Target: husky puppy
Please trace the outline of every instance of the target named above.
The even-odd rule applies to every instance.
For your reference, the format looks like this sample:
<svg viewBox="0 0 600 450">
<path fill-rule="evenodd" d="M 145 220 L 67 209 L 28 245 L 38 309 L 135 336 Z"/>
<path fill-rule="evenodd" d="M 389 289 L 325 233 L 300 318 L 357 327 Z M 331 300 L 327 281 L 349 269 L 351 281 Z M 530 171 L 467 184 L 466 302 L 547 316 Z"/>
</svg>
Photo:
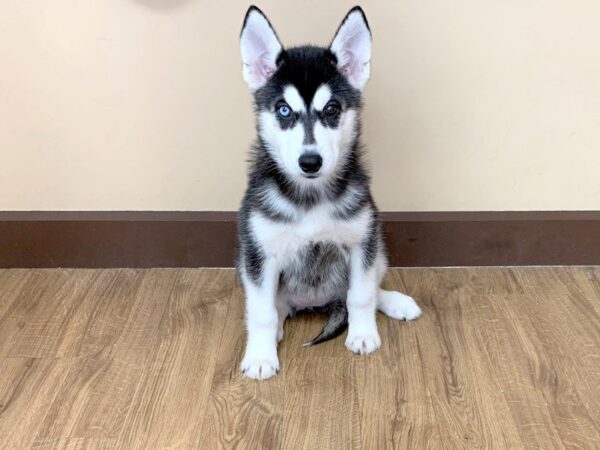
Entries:
<svg viewBox="0 0 600 450">
<path fill-rule="evenodd" d="M 283 337 L 284 320 L 296 310 L 321 308 L 330 312 L 331 317 L 322 334 L 309 344 L 321 342 L 341 333 L 347 325 L 346 347 L 354 353 L 368 354 L 379 348 L 381 343 L 376 324 L 376 309 L 393 318 L 408 320 L 416 318 L 422 313 L 414 300 L 408 296 L 379 288 L 387 263 L 376 207 L 370 193 L 369 178 L 363 165 L 359 140 L 361 96 L 370 74 L 371 32 L 361 7 L 352 8 L 342 22 L 328 48 L 305 46 L 284 49 L 268 19 L 258 8 L 251 6 L 245 17 L 241 34 L 241 51 L 244 78 L 253 94 L 257 124 L 257 140 L 253 148 L 248 185 L 240 210 L 237 268 L 246 294 L 247 343 L 240 370 L 247 376 L 256 379 L 268 379 L 279 371 L 277 344 Z"/>
</svg>

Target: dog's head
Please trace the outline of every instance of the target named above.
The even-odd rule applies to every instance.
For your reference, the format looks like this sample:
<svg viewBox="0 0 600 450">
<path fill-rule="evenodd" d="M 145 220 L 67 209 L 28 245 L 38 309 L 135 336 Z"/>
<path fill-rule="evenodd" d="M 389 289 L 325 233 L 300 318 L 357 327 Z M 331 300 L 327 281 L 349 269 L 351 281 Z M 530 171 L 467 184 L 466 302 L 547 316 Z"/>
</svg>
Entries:
<svg viewBox="0 0 600 450">
<path fill-rule="evenodd" d="M 358 132 L 358 113 L 361 103 L 361 93 L 369 78 L 370 72 L 371 36 L 366 18 L 360 6 L 351 9 L 342 22 L 328 48 L 308 46 L 284 49 L 266 16 L 257 8 L 253 6 L 247 11 L 241 34 L 241 50 L 244 78 L 254 95 L 259 135 L 267 150 L 277 165 L 296 181 L 309 184 L 329 178 L 342 166 Z"/>
</svg>

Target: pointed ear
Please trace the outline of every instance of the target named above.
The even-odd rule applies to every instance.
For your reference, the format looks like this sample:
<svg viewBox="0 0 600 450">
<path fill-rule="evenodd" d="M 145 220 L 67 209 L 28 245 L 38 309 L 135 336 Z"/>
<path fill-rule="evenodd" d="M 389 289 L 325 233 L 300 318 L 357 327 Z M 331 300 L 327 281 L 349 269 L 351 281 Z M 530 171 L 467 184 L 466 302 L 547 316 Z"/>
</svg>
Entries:
<svg viewBox="0 0 600 450">
<path fill-rule="evenodd" d="M 276 60 L 282 48 L 274 30 L 265 15 L 256 6 L 250 6 L 246 14 L 242 28 L 240 40 L 241 54 L 243 65 L 243 75 L 246 82 L 253 92 L 263 86 L 273 74 L 276 69 Z"/>
<path fill-rule="evenodd" d="M 342 22 L 330 46 L 330 50 L 334 53 L 338 61 L 338 69 L 347 79 L 352 86 L 362 91 L 370 76 L 371 42 L 371 35 L 367 20 L 362 9 L 358 5 L 351 9 Z"/>
</svg>

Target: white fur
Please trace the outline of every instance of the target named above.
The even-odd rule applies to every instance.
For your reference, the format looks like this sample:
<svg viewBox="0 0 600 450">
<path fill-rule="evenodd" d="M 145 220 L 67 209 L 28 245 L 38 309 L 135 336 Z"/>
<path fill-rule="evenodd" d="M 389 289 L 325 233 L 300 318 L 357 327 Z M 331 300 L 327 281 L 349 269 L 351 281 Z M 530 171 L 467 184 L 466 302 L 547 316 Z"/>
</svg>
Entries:
<svg viewBox="0 0 600 450">
<path fill-rule="evenodd" d="M 412 298 L 397 292 L 378 289 L 386 269 L 385 257 L 381 252 L 368 270 L 364 270 L 361 243 L 368 230 L 371 219 L 371 209 L 366 207 L 350 220 L 336 218 L 336 213 L 344 204 L 356 201 L 357 193 L 350 191 L 335 204 L 327 202 L 307 211 L 298 210 L 278 195 L 274 187 L 264 194 L 272 201 L 279 204 L 278 209 L 294 218 L 291 222 L 273 222 L 258 211 L 251 213 L 250 224 L 253 236 L 265 253 L 264 268 L 259 286 L 252 282 L 242 272 L 242 281 L 245 286 L 248 339 L 246 351 L 240 367 L 246 376 L 256 379 L 270 378 L 278 372 L 277 343 L 283 338 L 283 325 L 292 305 L 303 307 L 312 305 L 288 303 L 294 299 L 279 297 L 277 293 L 278 274 L 287 261 L 310 241 L 330 241 L 350 248 L 350 282 L 347 298 L 349 328 L 346 343 L 347 348 L 354 353 L 367 354 L 377 350 L 381 344 L 375 320 L 376 308 L 392 318 L 410 320 L 420 317 L 421 311 Z M 321 299 L 313 299 L 317 304 Z"/>
<path fill-rule="evenodd" d="M 317 120 L 314 126 L 315 145 L 304 145 L 305 132 L 303 125 L 299 121 L 293 128 L 282 130 L 275 115 L 272 111 L 261 111 L 259 115 L 259 131 L 271 154 L 276 163 L 281 167 L 298 182 L 308 185 L 327 180 L 336 170 L 339 164 L 345 157 L 355 136 L 356 124 L 356 111 L 351 109 L 341 113 L 339 126 L 334 129 L 325 127 Z M 307 151 L 317 152 L 322 158 L 322 166 L 319 172 L 319 178 L 309 180 L 303 177 L 303 173 L 298 163 L 300 155 Z"/>
<path fill-rule="evenodd" d="M 336 208 L 339 215 L 343 215 L 345 211 L 352 210 L 358 207 L 359 203 L 364 198 L 358 187 L 349 187 L 346 191 L 338 200 L 335 205 L 335 209 Z"/>
<path fill-rule="evenodd" d="M 348 15 L 338 31 L 329 49 L 336 55 L 338 62 L 338 68 L 342 74 L 344 74 L 352 86 L 362 91 L 364 88 L 370 76 L 371 42 L 371 34 L 361 12 L 357 11 L 353 11 Z"/>
<path fill-rule="evenodd" d="M 363 264 L 362 251 L 360 247 L 354 247 L 352 251 L 350 277 L 350 283 L 346 302 L 348 313 L 348 332 L 345 344 L 350 351 L 360 354 L 370 354 L 381 346 L 381 340 L 377 330 L 375 314 L 377 301 L 377 289 L 383 275 L 380 260 L 369 269 L 365 271 Z"/>
<path fill-rule="evenodd" d="M 331 88 L 326 84 L 322 84 L 316 91 L 313 98 L 312 103 L 312 107 L 317 111 L 322 111 L 325 106 L 331 98 Z"/>
<path fill-rule="evenodd" d="M 285 100 L 287 104 L 291 107 L 294 112 L 306 112 L 306 107 L 304 101 L 300 95 L 297 89 L 292 85 L 288 85 L 284 87 L 283 95 Z"/>
<path fill-rule="evenodd" d="M 277 213 L 289 220 L 295 220 L 298 215 L 298 209 L 291 202 L 279 195 L 278 188 L 274 185 L 265 187 L 261 194 L 262 199 L 266 202 L 267 206 Z"/>
<path fill-rule="evenodd" d="M 343 162 L 348 151 L 355 137 L 356 123 L 356 110 L 350 109 L 341 113 L 339 126 L 334 129 L 326 127 L 319 121 L 316 122 L 314 128 L 314 135 L 318 152 L 323 159 L 323 165 L 321 171 L 322 175 L 325 176 L 335 173 L 339 163 Z"/>
<path fill-rule="evenodd" d="M 379 289 L 377 301 L 377 306 L 380 311 L 389 317 L 399 320 L 413 320 L 417 318 L 421 315 L 421 310 L 414 300 L 410 297 L 399 292 Z"/>
<path fill-rule="evenodd" d="M 249 280 L 245 274 L 241 275 L 246 294 L 246 320 L 248 335 L 246 350 L 241 365 L 242 372 L 250 378 L 265 379 L 275 375 L 279 369 L 279 363 L 277 355 L 277 343 L 283 335 L 283 322 L 289 311 L 289 305 L 278 302 L 277 291 L 278 275 L 285 262 L 310 241 L 330 241 L 359 248 L 362 238 L 366 233 L 369 225 L 371 212 L 367 207 L 352 219 L 346 221 L 333 217 L 337 206 L 329 202 L 303 213 L 295 222 L 289 223 L 272 222 L 259 212 L 253 212 L 249 221 L 253 235 L 265 252 L 264 269 L 259 286 Z"/>
<path fill-rule="evenodd" d="M 255 237 L 265 252 L 267 256 L 278 261 L 280 265 L 287 261 L 309 242 L 328 241 L 341 245 L 356 246 L 360 244 L 368 229 L 370 222 L 370 210 L 366 208 L 350 220 L 344 220 L 335 218 L 334 214 L 337 208 L 335 204 L 327 202 L 303 213 L 297 221 L 289 223 L 273 222 L 258 212 L 253 212 L 250 219 L 251 228 Z"/>
<path fill-rule="evenodd" d="M 298 162 L 300 156 L 303 152 L 304 130 L 301 123 L 297 123 L 293 128 L 282 130 L 274 113 L 267 111 L 262 111 L 259 115 L 259 131 L 265 142 L 271 155 L 278 165 L 296 178 L 302 177 L 302 171 Z"/>
<path fill-rule="evenodd" d="M 412 298 L 397 292 L 386 291 L 379 288 L 387 265 L 384 253 L 379 251 L 372 266 L 365 270 L 362 243 L 370 228 L 373 212 L 369 205 L 350 219 L 339 219 L 341 211 L 358 204 L 362 193 L 350 188 L 336 203 L 324 202 L 310 209 L 300 208 L 281 196 L 276 186 L 267 186 L 260 192 L 270 209 L 285 217 L 286 221 L 272 221 L 259 211 L 251 211 L 249 219 L 250 232 L 264 253 L 260 279 L 256 281 L 250 279 L 241 266 L 240 275 L 246 294 L 246 320 L 248 336 L 246 350 L 240 366 L 246 376 L 256 379 L 270 378 L 280 370 L 276 344 L 283 338 L 283 324 L 292 306 L 305 307 L 332 300 L 328 298 L 299 299 L 283 297 L 278 288 L 280 274 L 285 265 L 311 242 L 331 242 L 343 248 L 350 266 L 350 277 L 346 301 L 349 325 L 346 345 L 349 350 L 361 354 L 371 353 L 381 345 L 375 319 L 376 308 L 393 318 L 410 320 L 418 317 L 422 313 Z M 302 188 L 326 182 L 344 162 L 357 130 L 356 110 L 348 110 L 341 113 L 339 126 L 335 129 L 325 127 L 317 120 L 313 132 L 316 141 L 314 145 L 304 145 L 304 126 L 300 122 L 290 129 L 282 130 L 273 111 L 261 111 L 258 118 L 259 132 L 276 164 Z M 251 10 L 241 37 L 241 48 L 245 80 L 253 91 L 263 86 L 273 74 L 276 68 L 275 61 L 282 48 L 266 18 L 256 10 Z M 338 68 L 355 88 L 362 90 L 370 76 L 371 36 L 362 14 L 354 10 L 346 18 L 335 37 L 330 48 L 338 57 Z M 324 161 L 316 179 L 305 179 L 298 163 L 300 155 L 306 151 L 317 152 Z M 284 99 L 294 111 L 301 114 L 306 113 L 307 106 L 294 86 L 285 86 Z M 317 89 L 310 107 L 318 111 L 323 109 L 332 96 L 330 86 L 322 85 Z"/>
<path fill-rule="evenodd" d="M 244 79 L 253 92 L 263 86 L 273 74 L 276 69 L 276 59 L 282 49 L 282 47 L 276 35 L 266 19 L 261 13 L 256 10 L 252 10 L 248 15 L 240 40 L 240 45 L 243 67 L 243 75 Z"/>
<path fill-rule="evenodd" d="M 266 260 L 264 266 L 262 281 L 259 286 L 248 280 L 245 274 L 241 275 L 246 295 L 246 320 L 248 335 L 245 354 L 241 363 L 241 369 L 248 377 L 256 379 L 265 379 L 275 375 L 279 368 L 279 363 L 276 346 L 279 326 L 279 317 L 275 302 L 279 271 L 274 261 Z"/>
</svg>

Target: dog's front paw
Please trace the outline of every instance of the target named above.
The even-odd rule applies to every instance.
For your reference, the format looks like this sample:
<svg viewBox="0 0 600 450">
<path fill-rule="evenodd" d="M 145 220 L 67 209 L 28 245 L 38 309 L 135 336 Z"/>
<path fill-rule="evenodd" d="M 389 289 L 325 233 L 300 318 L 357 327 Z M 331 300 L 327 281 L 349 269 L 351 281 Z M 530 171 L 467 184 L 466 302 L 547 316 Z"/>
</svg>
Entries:
<svg viewBox="0 0 600 450">
<path fill-rule="evenodd" d="M 389 317 L 399 320 L 413 320 L 418 318 L 422 314 L 421 310 L 413 298 L 399 292 L 393 291 L 387 291 L 381 290 L 379 294 L 378 303 L 378 309 Z"/>
<path fill-rule="evenodd" d="M 279 362 L 277 356 L 273 357 L 263 356 L 254 356 L 246 354 L 241 363 L 241 370 L 244 375 L 252 379 L 263 380 L 270 378 L 279 372 Z"/>
<path fill-rule="evenodd" d="M 376 331 L 375 333 L 363 335 L 356 335 L 349 333 L 346 339 L 345 344 L 348 349 L 354 353 L 364 355 L 371 353 L 378 349 L 381 345 L 381 341 L 380 337 Z"/>
</svg>

